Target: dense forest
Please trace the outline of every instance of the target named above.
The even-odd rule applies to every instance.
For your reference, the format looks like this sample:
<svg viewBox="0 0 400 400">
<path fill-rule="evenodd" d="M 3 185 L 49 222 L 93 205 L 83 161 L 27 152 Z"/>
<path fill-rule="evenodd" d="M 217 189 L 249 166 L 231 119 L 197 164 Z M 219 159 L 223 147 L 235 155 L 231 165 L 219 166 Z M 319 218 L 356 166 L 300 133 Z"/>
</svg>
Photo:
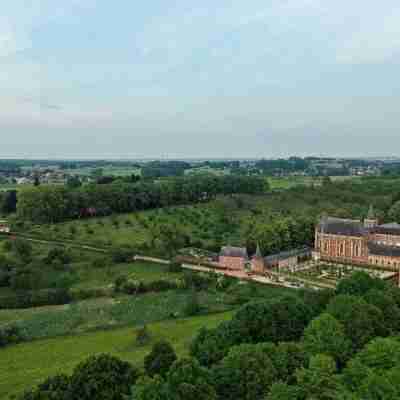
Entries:
<svg viewBox="0 0 400 400">
<path fill-rule="evenodd" d="M 123 213 L 182 204 L 186 204 L 207 201 L 219 194 L 228 195 L 241 193 L 254 194 L 261 194 L 268 188 L 265 179 L 254 177 L 228 176 L 224 177 L 202 176 L 191 178 L 176 178 L 164 181 L 128 183 L 116 183 L 100 185 L 94 184 L 72 189 L 62 186 L 41 186 L 19 191 L 18 196 L 17 212 L 19 218 L 37 223 L 58 222 L 65 220 L 89 216 L 102 216 L 114 213 Z"/>
<path fill-rule="evenodd" d="M 52 377 L 19 398 L 25 400 L 53 399 L 60 400 L 120 400 L 124 399 L 141 400 L 186 400 L 194 396 L 200 400 L 314 400 L 337 399 L 360 400 L 398 399 L 400 395 L 400 344 L 398 335 L 400 328 L 400 289 L 361 272 L 341 282 L 336 291 L 302 292 L 268 300 L 247 303 L 230 320 L 213 329 L 202 329 L 190 344 L 190 356 L 179 359 L 169 342 L 155 342 L 152 351 L 144 358 L 143 371 L 113 356 L 104 354 L 92 357 L 78 365 L 70 376 L 63 374 Z"/>
</svg>

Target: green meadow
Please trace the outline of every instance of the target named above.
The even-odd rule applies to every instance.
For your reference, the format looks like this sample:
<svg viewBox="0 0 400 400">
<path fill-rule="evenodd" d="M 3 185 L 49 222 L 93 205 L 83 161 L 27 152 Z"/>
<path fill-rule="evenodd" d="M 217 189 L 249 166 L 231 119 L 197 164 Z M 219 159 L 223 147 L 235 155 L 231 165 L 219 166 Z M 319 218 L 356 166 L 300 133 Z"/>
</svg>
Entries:
<svg viewBox="0 0 400 400">
<path fill-rule="evenodd" d="M 7 395 L 18 394 L 52 375 L 59 373 L 70 373 L 77 364 L 92 355 L 102 353 L 110 353 L 134 364 L 141 367 L 144 357 L 149 351 L 153 342 L 160 339 L 165 339 L 172 343 L 178 355 L 184 355 L 188 353 L 188 345 L 198 330 L 202 327 L 214 327 L 221 322 L 231 318 L 232 312 L 160 322 L 147 325 L 152 339 L 148 345 L 139 348 L 135 341 L 135 328 L 129 327 L 119 329 L 99 331 L 77 335 L 36 341 L 13 346 L 0 350 L 0 398 L 7 398 Z"/>
</svg>

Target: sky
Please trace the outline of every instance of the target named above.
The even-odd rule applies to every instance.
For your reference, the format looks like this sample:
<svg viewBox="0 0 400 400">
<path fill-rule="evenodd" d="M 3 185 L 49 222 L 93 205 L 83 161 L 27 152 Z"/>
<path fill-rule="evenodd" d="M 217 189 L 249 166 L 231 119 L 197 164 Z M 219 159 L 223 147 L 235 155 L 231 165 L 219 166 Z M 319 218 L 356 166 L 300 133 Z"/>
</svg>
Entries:
<svg viewBox="0 0 400 400">
<path fill-rule="evenodd" d="M 358 157 L 400 156 L 400 2 L 396 0 L 220 0 L 216 1 L 158 0 L 135 1 L 129 0 L 15 0 L 4 2 L 0 16 L 0 157 L 63 158 L 213 158 L 305 156 L 309 155 Z"/>
</svg>

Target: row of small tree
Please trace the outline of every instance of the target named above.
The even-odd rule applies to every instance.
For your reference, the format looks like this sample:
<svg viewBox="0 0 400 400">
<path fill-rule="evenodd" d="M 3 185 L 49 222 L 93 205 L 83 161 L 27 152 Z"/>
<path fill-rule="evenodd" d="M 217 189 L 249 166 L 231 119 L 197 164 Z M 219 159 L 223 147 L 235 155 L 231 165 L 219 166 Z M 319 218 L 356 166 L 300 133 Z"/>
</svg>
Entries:
<svg viewBox="0 0 400 400">
<path fill-rule="evenodd" d="M 129 183 L 119 182 L 101 185 L 93 184 L 75 188 L 70 188 L 63 186 L 41 186 L 18 191 L 17 215 L 21 219 L 41 223 L 53 223 L 81 217 L 108 215 L 115 213 L 123 213 L 154 208 L 207 201 L 219 194 L 228 195 L 240 193 L 263 193 L 268 187 L 266 181 L 261 178 L 253 177 L 229 176 L 219 177 L 207 176 L 189 178 L 181 177 L 158 182 L 145 182 Z"/>
</svg>

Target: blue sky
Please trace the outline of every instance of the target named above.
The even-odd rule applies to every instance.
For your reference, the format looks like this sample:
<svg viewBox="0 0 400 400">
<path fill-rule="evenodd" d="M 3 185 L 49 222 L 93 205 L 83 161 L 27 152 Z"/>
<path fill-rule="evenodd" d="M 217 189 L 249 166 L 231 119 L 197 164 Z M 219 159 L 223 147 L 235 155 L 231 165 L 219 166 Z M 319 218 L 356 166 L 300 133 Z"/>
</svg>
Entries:
<svg viewBox="0 0 400 400">
<path fill-rule="evenodd" d="M 400 135 L 399 91 L 400 37 L 400 2 L 393 0 L 372 1 L 368 0 L 252 0 L 246 1 L 226 0 L 197 2 L 149 0 L 145 2 L 92 0 L 14 0 L 2 5 L 0 22 L 0 156 L 57 157 L 271 157 L 298 154 L 360 156 L 399 155 Z"/>
</svg>

